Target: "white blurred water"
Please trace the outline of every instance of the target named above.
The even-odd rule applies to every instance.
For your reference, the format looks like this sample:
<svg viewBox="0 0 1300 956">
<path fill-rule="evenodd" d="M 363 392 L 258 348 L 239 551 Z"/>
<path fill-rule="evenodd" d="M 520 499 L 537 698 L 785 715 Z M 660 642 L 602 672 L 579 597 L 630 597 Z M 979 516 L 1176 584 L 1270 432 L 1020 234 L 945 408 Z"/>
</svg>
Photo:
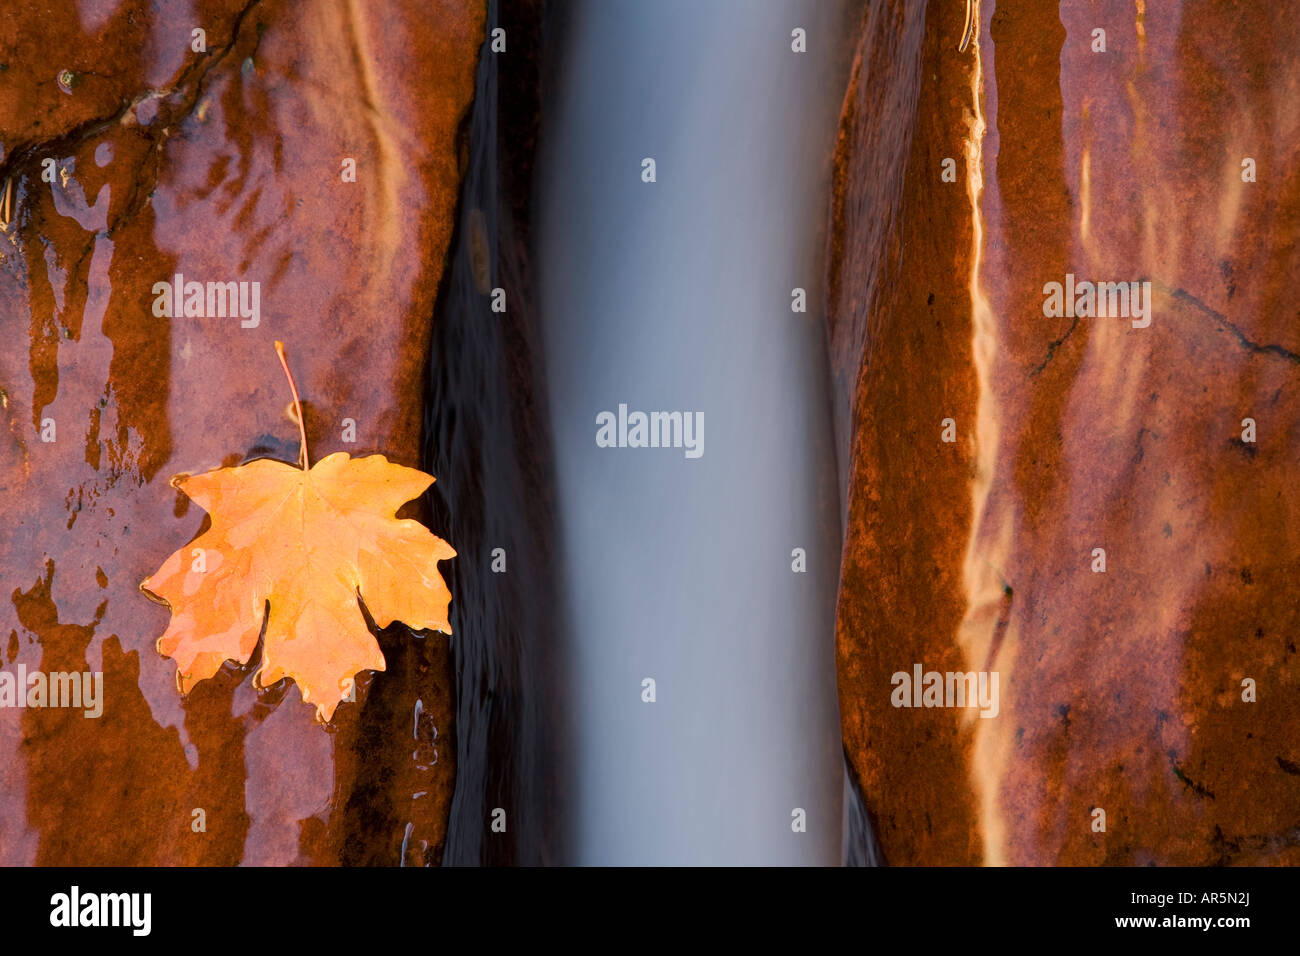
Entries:
<svg viewBox="0 0 1300 956">
<path fill-rule="evenodd" d="M 823 235 L 835 122 L 844 86 L 842 3 L 825 0 L 594 0 L 572 4 L 558 89 L 544 116 L 539 177 L 539 290 L 559 493 L 561 564 L 569 620 L 567 752 L 574 771 L 566 799 L 573 862 L 588 864 L 832 864 L 840 862 L 843 770 L 834 667 L 834 603 L 840 551 L 839 514 L 822 313 Z M 596 416 L 623 403 L 633 410 L 703 412 L 704 456 L 688 460 L 682 449 L 598 448 Z M 807 289 L 808 314 L 791 312 L 792 288 Z M 791 30 L 806 29 L 808 53 L 791 52 Z M 807 550 L 807 574 L 792 573 L 793 548 Z M 642 183 L 642 159 L 656 160 L 657 183 Z M 656 680 L 657 702 L 642 702 L 643 678 Z M 794 809 L 806 811 L 807 832 L 792 832 Z"/>
</svg>

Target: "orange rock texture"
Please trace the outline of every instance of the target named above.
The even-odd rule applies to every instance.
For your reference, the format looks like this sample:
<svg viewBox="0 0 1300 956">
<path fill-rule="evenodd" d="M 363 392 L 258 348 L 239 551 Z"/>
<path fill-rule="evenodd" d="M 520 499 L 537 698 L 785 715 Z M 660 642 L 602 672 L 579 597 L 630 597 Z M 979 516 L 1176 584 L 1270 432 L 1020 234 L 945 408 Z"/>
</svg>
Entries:
<svg viewBox="0 0 1300 956">
<path fill-rule="evenodd" d="M 417 468 L 431 320 L 462 176 L 458 131 L 472 98 L 485 17 L 482 0 L 287 3 L 279 0 L 90 4 L 61 1 L 0 10 L 0 319 L 8 346 L 0 352 L 0 658 L 6 671 L 103 671 L 103 716 L 63 708 L 0 708 L 0 862 L 8 864 L 430 864 L 441 858 L 454 773 L 450 657 L 445 636 L 415 638 L 398 626 L 380 635 L 388 671 L 370 677 L 324 728 L 290 682 L 257 692 L 249 668 L 226 667 L 183 699 L 175 687 L 175 665 L 154 650 L 169 615 L 137 590 L 162 559 L 194 538 L 205 517 L 167 484 L 169 477 L 267 456 L 295 462 L 298 440 L 273 342 L 284 340 L 303 399 L 311 455 L 379 453 Z M 256 315 L 187 315 L 161 308 L 154 284 L 188 281 L 260 283 Z"/>
<path fill-rule="evenodd" d="M 837 639 L 845 751 L 888 864 L 1300 864 L 1300 612 L 1291 585 L 1300 569 L 1300 310 L 1291 294 L 1300 281 L 1300 58 L 1300 21 L 1272 4 L 985 3 L 970 47 L 961 53 L 962 4 L 872 4 L 865 16 L 837 152 L 828 304 L 847 515 Z M 929 672 L 998 672 L 999 713 L 986 719 L 969 707 L 894 707 L 891 676 L 920 664 Z M 1150 282 L 1150 325 L 1121 316 L 1045 315 L 1046 285 L 1089 282 Z"/>
</svg>

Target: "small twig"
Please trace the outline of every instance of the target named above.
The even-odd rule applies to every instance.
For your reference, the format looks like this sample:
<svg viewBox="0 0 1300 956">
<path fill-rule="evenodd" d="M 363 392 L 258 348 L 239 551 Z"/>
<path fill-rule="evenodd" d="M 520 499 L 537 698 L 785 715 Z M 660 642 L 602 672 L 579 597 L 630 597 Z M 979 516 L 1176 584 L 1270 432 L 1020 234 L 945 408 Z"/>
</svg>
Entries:
<svg viewBox="0 0 1300 956">
<path fill-rule="evenodd" d="M 275 344 L 276 351 L 292 392 L 296 418 L 299 426 L 301 439 L 300 454 L 300 464 L 304 471 L 308 470 L 307 436 L 305 430 L 305 424 L 299 394 L 292 375 L 289 369 L 283 343 L 277 340 Z"/>
</svg>

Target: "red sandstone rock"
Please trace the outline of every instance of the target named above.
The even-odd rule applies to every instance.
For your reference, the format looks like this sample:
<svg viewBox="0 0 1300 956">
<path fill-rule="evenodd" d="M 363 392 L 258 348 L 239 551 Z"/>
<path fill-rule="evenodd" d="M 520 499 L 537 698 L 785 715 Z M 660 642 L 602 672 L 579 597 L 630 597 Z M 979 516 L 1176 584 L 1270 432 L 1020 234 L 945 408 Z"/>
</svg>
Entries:
<svg viewBox="0 0 1300 956">
<path fill-rule="evenodd" d="M 1111 2 L 984 5 L 977 47 L 959 55 L 962 5 L 931 3 L 923 14 L 898 2 L 867 15 L 838 151 L 830 304 L 848 510 L 838 631 L 840 694 L 847 751 L 888 863 L 1183 864 L 1300 862 L 1300 714 L 1296 603 L 1289 587 L 1300 565 L 1300 517 L 1293 501 L 1300 470 L 1300 313 L 1289 295 L 1300 279 L 1300 157 L 1293 91 L 1300 82 L 1300 22 L 1270 5 L 1171 9 Z M 890 675 L 919 663 L 934 671 L 999 671 L 1000 715 L 980 720 L 972 710 L 892 708 Z M 1143 329 L 1122 318 L 1045 317 L 1043 287 L 1070 272 L 1080 280 L 1151 281 L 1155 318 Z M 942 158 L 956 158 L 957 183 L 941 182 Z M 942 419 L 955 419 L 958 442 L 940 442 Z M 1106 549 L 1106 573 L 1093 572 L 1093 548 Z M 1257 182 L 1241 181 L 1245 157 L 1256 161 Z M 1243 701 L 1243 679 L 1257 682 L 1258 701 Z M 1107 52 L 1093 52 L 1094 29 L 1106 30 Z M 1244 418 L 1255 420 L 1257 441 L 1242 441 Z M 1106 811 L 1106 832 L 1094 831 L 1095 808 Z"/>
<path fill-rule="evenodd" d="M 389 663 L 324 730 L 291 684 L 256 693 L 247 670 L 227 669 L 182 700 L 174 685 L 174 666 L 153 648 L 168 615 L 136 590 L 161 559 L 196 536 L 204 516 L 167 485 L 168 477 L 264 455 L 294 461 L 296 439 L 272 342 L 285 341 L 304 400 L 311 455 L 378 453 L 417 466 L 430 320 L 459 187 L 456 131 L 470 100 L 485 16 L 482 2 L 330 4 L 248 3 L 204 2 L 188 23 L 189 4 L 127 3 L 96 21 L 70 1 L 37 18 L 21 4 L 0 13 L 1 180 L 15 184 L 16 217 L 0 237 L 0 319 L 10 346 L 0 356 L 4 432 L 0 433 L 0 654 L 7 669 L 104 670 L 106 700 L 99 720 L 68 710 L 0 710 L 0 862 L 56 864 L 433 863 L 441 854 L 453 778 L 451 683 L 446 638 L 386 635 L 381 643 Z M 236 317 L 155 317 L 153 285 L 177 273 L 195 281 L 260 281 L 260 322 L 246 329 Z M 207 53 L 191 52 L 191 29 L 206 29 Z M 343 159 L 356 159 L 356 183 L 340 179 Z M 40 181 L 45 158 L 56 160 L 57 182 Z M 192 832 L 195 808 L 206 810 L 206 833 Z M 356 443 L 341 440 L 346 418 L 356 421 Z M 64 69 L 79 79 L 65 93 L 57 83 Z M 45 419 L 54 420 L 56 441 L 40 440 Z"/>
</svg>

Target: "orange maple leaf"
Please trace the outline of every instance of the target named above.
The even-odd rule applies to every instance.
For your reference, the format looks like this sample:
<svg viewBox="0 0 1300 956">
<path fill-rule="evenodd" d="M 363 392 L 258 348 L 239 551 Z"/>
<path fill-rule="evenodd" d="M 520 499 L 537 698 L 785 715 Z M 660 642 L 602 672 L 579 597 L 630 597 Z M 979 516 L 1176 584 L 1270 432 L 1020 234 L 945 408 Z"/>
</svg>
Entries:
<svg viewBox="0 0 1300 956">
<path fill-rule="evenodd" d="M 396 510 L 428 489 L 434 477 L 376 455 L 355 459 L 337 452 L 308 468 L 301 405 L 280 341 L 275 346 L 289 381 L 302 440 L 299 468 L 270 458 L 196 475 L 178 475 L 170 482 L 211 515 L 211 528 L 172 556 L 140 586 L 146 595 L 172 609 L 170 624 L 157 642 L 158 652 L 176 660 L 178 688 L 186 694 L 197 681 L 213 676 L 227 659 L 246 665 L 257 645 L 265 615 L 266 631 L 257 683 L 264 688 L 287 676 L 298 683 L 304 701 L 316 704 L 318 720 L 328 721 L 362 669 L 384 671 L 386 662 L 358 604 L 358 595 L 379 628 L 400 620 L 413 629 L 435 629 L 451 634 L 448 611 L 451 595 L 436 565 L 456 552 L 417 521 L 396 519 Z"/>
</svg>

